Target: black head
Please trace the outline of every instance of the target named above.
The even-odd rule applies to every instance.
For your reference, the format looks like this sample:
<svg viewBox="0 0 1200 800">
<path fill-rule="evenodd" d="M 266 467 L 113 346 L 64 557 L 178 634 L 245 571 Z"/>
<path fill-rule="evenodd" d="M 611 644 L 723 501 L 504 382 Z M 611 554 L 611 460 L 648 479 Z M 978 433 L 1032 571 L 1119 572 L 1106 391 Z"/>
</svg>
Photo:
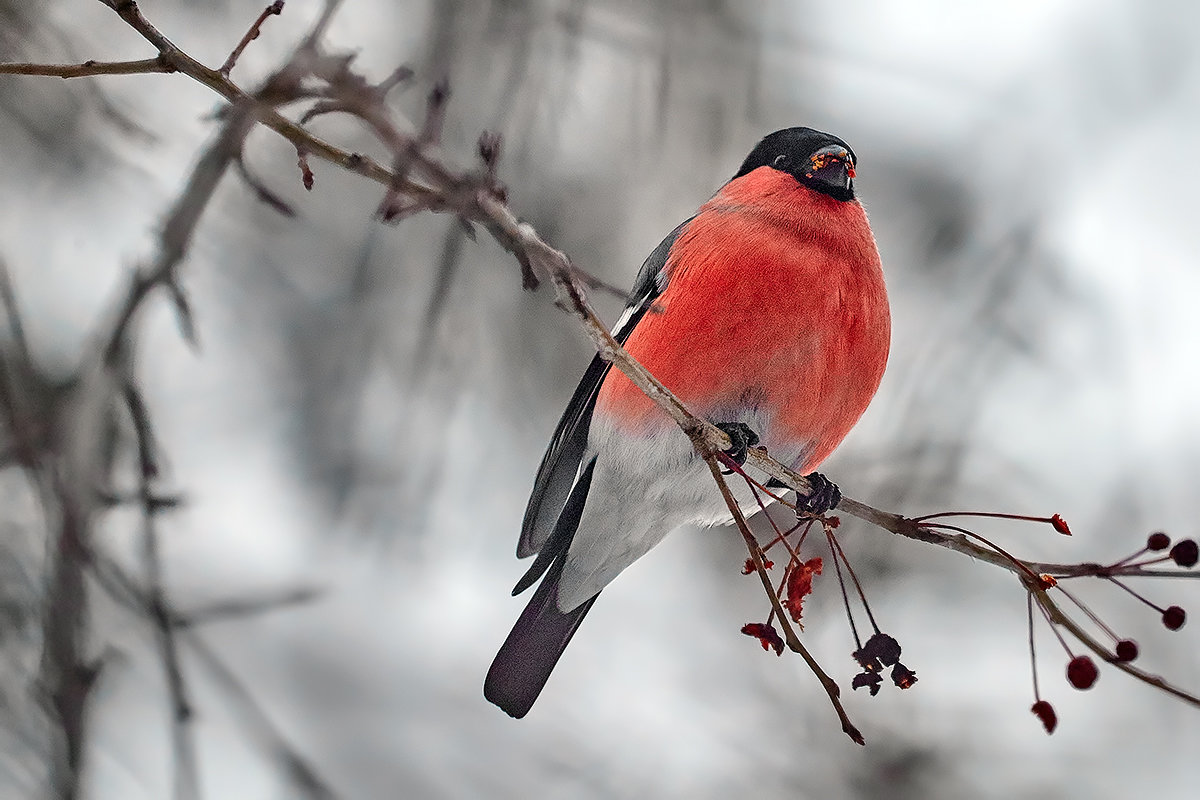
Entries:
<svg viewBox="0 0 1200 800">
<path fill-rule="evenodd" d="M 794 127 L 775 132 L 763 138 L 746 159 L 734 179 L 764 166 L 790 174 L 803 185 L 841 201 L 848 201 L 854 199 L 853 182 L 857 160 L 851 148 L 838 137 L 805 127 Z"/>
</svg>

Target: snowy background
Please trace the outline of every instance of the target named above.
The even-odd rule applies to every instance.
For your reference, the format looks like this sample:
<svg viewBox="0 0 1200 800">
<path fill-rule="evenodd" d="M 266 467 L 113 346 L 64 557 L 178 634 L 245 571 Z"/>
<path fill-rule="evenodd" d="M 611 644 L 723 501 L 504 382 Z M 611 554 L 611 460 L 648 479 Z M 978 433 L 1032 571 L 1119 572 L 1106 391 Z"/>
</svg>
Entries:
<svg viewBox="0 0 1200 800">
<path fill-rule="evenodd" d="M 482 676 L 525 601 L 508 595 L 524 567 L 512 557 L 524 504 L 543 445 L 590 354 L 586 340 L 543 292 L 522 293 L 515 262 L 489 240 L 467 241 L 451 219 L 426 215 L 389 228 L 372 220 L 380 188 L 315 161 L 315 191 L 301 189 L 293 151 L 270 131 L 255 132 L 246 151 L 251 167 L 300 211 L 286 220 L 230 175 L 205 216 L 185 268 L 203 346 L 189 350 L 161 300 L 144 321 L 139 368 L 167 455 L 167 479 L 189 502 L 164 524 L 170 594 L 179 608 L 316 586 L 316 602 L 203 628 L 201 634 L 340 798 L 874 797 L 925 798 L 1194 797 L 1200 713 L 1107 668 L 1091 692 L 1074 692 L 1061 677 L 1066 659 L 1043 627 L 1039 636 L 1043 693 L 1059 709 L 1060 729 L 1048 739 L 1033 716 L 1022 593 L 1010 574 L 848 521 L 841 534 L 882 622 L 921 679 L 912 691 L 847 694 L 849 712 L 869 740 L 864 750 L 843 736 L 820 688 L 799 659 L 768 656 L 737 630 L 767 610 L 757 580 L 738 575 L 744 553 L 734 530 L 676 535 L 622 576 L 595 607 L 529 718 L 516 723 L 481 698 Z M 1184 2 L 810 2 L 575 0 L 346 0 L 329 37 L 377 79 L 408 62 L 419 84 L 395 103 L 415 115 L 433 78 L 447 73 L 453 87 L 445 143 L 450 159 L 468 164 L 480 129 L 502 130 L 512 207 L 583 268 L 624 286 L 659 239 L 723 183 L 762 134 L 799 123 L 840 134 L 860 156 L 858 188 L 879 240 L 894 312 L 893 360 L 872 409 L 824 470 L 852 497 L 910 515 L 953 507 L 1063 514 L 1077 534 L 1069 541 L 1032 526 L 986 528 L 1019 555 L 1066 561 L 1116 559 L 1135 549 L 1151 529 L 1196 536 L 1200 458 L 1200 228 L 1197 219 L 1200 5 Z M 151 254 L 158 224 L 215 125 L 216 95 L 177 75 L 70 80 L 0 76 L 0 254 L 9 266 L 38 365 L 49 376 L 69 377 L 138 262 Z M 152 631 L 118 607 L 99 606 L 95 646 L 119 653 L 94 693 L 86 782 L 91 798 L 167 798 L 172 783 L 166 702 Z M 0 795 L 37 797 L 43 770 L 29 676 L 37 661 L 36 578 L 45 532 L 13 469 L 1 473 L 0 655 L 4 670 Z M 150 58 L 150 47 L 96 0 L 0 0 L 0 60 L 55 61 Z M 184 664 L 194 692 L 205 798 L 293 798 L 298 791 L 200 660 Z M 195 58 L 219 65 L 264 0 L 142 0 L 143 13 Z M 1200 690 L 1200 627 L 1169 635 L 1151 612 L 1112 591 L 1084 592 L 1121 633 L 1140 640 L 1145 667 Z M 825 577 L 809 605 L 806 642 L 846 689 L 856 668 L 833 580 Z M 233 72 L 247 86 L 279 64 L 318 12 L 317 0 L 290 0 Z M 134 552 L 132 515 L 106 517 L 97 541 L 120 560 Z M 353 123 L 329 117 L 313 128 L 350 149 L 379 152 Z M 1196 586 L 1142 583 L 1155 600 L 1200 609 Z M 598 307 L 614 319 L 620 302 L 598 295 Z"/>
</svg>

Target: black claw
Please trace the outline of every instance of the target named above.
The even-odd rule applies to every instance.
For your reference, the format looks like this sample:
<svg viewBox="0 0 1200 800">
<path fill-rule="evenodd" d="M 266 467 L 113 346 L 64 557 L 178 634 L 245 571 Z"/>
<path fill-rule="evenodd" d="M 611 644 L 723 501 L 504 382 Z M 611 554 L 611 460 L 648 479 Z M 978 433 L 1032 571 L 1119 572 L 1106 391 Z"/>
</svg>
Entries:
<svg viewBox="0 0 1200 800">
<path fill-rule="evenodd" d="M 841 492 L 837 485 L 830 481 L 822 473 L 814 472 L 804 476 L 810 486 L 810 492 L 807 496 L 797 495 L 797 510 L 818 516 L 836 508 L 841 499 Z"/>
<path fill-rule="evenodd" d="M 714 423 L 716 427 L 722 430 L 731 439 L 731 447 L 723 452 L 740 466 L 745 462 L 749 448 L 758 444 L 760 440 L 758 436 L 746 423 Z M 724 475 L 732 474 L 732 470 L 721 470 Z"/>
</svg>

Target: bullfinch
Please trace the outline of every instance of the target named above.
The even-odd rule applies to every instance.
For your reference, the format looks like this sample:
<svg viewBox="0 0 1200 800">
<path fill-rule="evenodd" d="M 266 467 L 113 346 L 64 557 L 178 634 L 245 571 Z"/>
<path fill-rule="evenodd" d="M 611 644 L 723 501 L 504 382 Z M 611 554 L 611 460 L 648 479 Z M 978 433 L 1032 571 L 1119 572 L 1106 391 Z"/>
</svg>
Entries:
<svg viewBox="0 0 1200 800">
<path fill-rule="evenodd" d="M 735 175 L 697 213 L 670 232 L 645 261 L 613 336 L 694 412 L 722 428 L 733 441 L 732 456 L 743 461 L 747 447 L 761 443 L 773 457 L 801 473 L 811 472 L 835 449 L 863 413 L 882 379 L 890 346 L 890 315 L 879 255 L 866 215 L 854 192 L 856 155 L 841 138 L 796 126 L 769 134 L 754 148 Z M 569 641 L 601 592 L 617 575 L 678 527 L 726 524 L 732 518 L 707 466 L 680 428 L 619 371 L 597 356 L 587 368 L 557 427 L 537 473 L 517 548 L 518 557 L 537 556 L 513 595 L 542 580 L 494 660 L 485 680 L 484 696 L 513 717 L 524 717 L 535 701 Z M 836 487 L 814 472 L 814 496 L 797 498 L 815 512 L 826 511 L 839 500 Z M 754 498 L 744 480 L 730 482 L 741 507 L 752 507 Z"/>
</svg>

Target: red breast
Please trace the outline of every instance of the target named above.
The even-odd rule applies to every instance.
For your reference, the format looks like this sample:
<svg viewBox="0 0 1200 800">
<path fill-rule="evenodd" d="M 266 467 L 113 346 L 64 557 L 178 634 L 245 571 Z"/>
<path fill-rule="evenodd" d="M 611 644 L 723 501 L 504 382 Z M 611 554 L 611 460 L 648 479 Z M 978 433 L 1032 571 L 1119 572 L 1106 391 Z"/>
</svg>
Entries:
<svg viewBox="0 0 1200 800">
<path fill-rule="evenodd" d="M 674 244 L 666 264 L 668 286 L 627 339 L 625 348 L 696 413 L 706 417 L 755 404 L 771 410 L 773 424 L 763 443 L 770 449 L 773 440 L 807 443 L 805 463 L 792 466 L 801 471 L 813 470 L 841 441 L 866 408 L 883 375 L 890 344 L 890 317 L 878 252 L 862 206 L 857 200 L 840 201 L 806 188 L 788 174 L 763 167 L 730 182 L 703 207 Z M 600 391 L 595 411 L 629 431 L 647 433 L 673 423 L 619 371 L 611 370 Z"/>
</svg>

